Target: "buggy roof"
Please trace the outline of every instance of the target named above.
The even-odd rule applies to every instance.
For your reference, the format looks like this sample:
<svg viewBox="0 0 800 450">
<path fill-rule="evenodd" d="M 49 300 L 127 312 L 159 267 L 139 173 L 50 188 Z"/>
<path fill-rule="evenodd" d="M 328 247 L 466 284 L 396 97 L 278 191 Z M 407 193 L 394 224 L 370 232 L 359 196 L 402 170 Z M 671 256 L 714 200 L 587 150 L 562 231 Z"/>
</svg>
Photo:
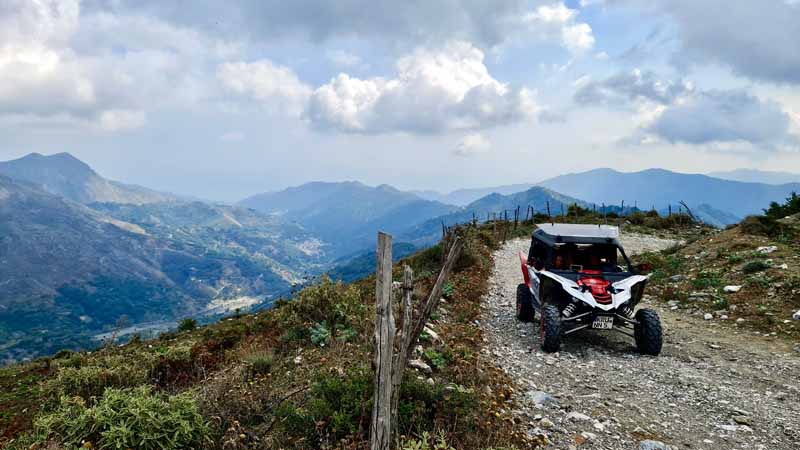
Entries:
<svg viewBox="0 0 800 450">
<path fill-rule="evenodd" d="M 619 228 L 615 226 L 584 224 L 559 224 L 546 223 L 537 225 L 537 229 L 533 233 L 533 238 L 537 239 L 551 246 L 568 243 L 581 244 L 609 244 L 621 247 L 619 240 Z"/>
</svg>

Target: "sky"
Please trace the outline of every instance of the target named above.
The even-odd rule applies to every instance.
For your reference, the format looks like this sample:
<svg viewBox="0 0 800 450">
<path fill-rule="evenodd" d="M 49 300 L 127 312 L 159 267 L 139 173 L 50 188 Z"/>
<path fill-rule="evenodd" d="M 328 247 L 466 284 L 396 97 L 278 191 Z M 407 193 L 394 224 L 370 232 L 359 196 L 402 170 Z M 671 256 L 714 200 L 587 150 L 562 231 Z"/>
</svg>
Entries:
<svg viewBox="0 0 800 450">
<path fill-rule="evenodd" d="M 800 172 L 800 0 L 572 0 L 568 1 L 482 0 L 244 0 L 219 2 L 212 0 L 1 0 L 0 5 L 0 160 L 12 159 L 31 152 L 75 154 L 108 178 L 223 202 L 314 180 L 359 180 L 371 185 L 387 183 L 402 189 L 452 189 L 538 181 L 560 174 L 607 166 L 628 172 L 654 167 L 696 173 L 744 168 Z"/>
</svg>

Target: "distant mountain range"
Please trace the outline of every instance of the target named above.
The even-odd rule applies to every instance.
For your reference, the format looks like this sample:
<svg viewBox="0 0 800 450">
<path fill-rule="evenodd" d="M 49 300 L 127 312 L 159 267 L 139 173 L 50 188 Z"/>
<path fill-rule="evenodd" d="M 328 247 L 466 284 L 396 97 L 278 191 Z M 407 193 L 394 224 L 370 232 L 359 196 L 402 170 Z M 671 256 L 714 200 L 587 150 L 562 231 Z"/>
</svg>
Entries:
<svg viewBox="0 0 800 450">
<path fill-rule="evenodd" d="M 448 226 L 471 221 L 473 217 L 482 222 L 486 220 L 488 214 L 497 214 L 499 218 L 506 210 L 512 220 L 515 209 L 520 206 L 523 219 L 528 205 L 532 206 L 536 212 L 547 213 L 548 202 L 553 215 L 561 213 L 562 209 L 567 210 L 570 205 L 589 206 L 586 202 L 575 198 L 569 197 L 545 188 L 536 186 L 524 191 L 506 195 L 492 193 L 448 214 L 432 218 L 413 227 L 401 235 L 401 239 L 420 245 L 428 245 L 437 241 L 441 234 L 442 223 Z"/>
<path fill-rule="evenodd" d="M 800 174 L 796 173 L 772 171 L 763 171 L 751 169 L 736 169 L 736 170 L 724 172 L 713 172 L 708 174 L 709 176 L 728 180 L 769 184 L 778 185 L 792 183 L 800 183 Z"/>
<path fill-rule="evenodd" d="M 85 163 L 66 153 L 45 156 L 35 153 L 13 161 L 0 162 L 0 363 L 50 353 L 60 349 L 92 346 L 93 338 L 118 328 L 121 317 L 139 331 L 153 324 L 163 325 L 188 315 L 218 315 L 235 308 L 262 307 L 281 294 L 325 271 L 349 281 L 373 272 L 375 233 L 380 230 L 395 235 L 395 256 L 408 254 L 440 239 L 441 226 L 486 219 L 487 214 L 509 212 L 520 206 L 524 217 L 528 204 L 544 214 L 549 203 L 553 215 L 574 204 L 589 207 L 606 203 L 615 213 L 624 198 L 628 212 L 635 203 L 642 209 L 663 209 L 684 199 L 699 219 L 722 227 L 800 190 L 798 183 L 776 185 L 744 182 L 658 170 L 627 173 L 604 169 L 555 177 L 538 185 L 522 184 L 454 191 L 443 196 L 430 191 L 404 192 L 387 185 L 372 187 L 356 182 L 314 182 L 276 192 L 254 195 L 233 206 L 197 201 L 105 179 Z"/>
<path fill-rule="evenodd" d="M 675 205 L 682 200 L 692 207 L 706 204 L 738 218 L 748 215 L 761 213 L 771 201 L 782 200 L 793 191 L 800 191 L 800 183 L 792 183 L 779 185 L 771 185 L 760 183 L 747 183 L 716 178 L 705 175 L 678 173 L 660 169 L 651 169 L 638 172 L 624 173 L 609 169 L 595 169 L 587 172 L 563 175 L 539 183 L 555 191 L 594 203 L 613 203 L 618 204 L 623 200 L 628 204 L 636 203 L 641 209 L 649 209 L 654 206 L 658 209 L 664 208 L 669 204 Z"/>
<path fill-rule="evenodd" d="M 447 194 L 443 194 L 433 190 L 410 191 L 424 199 L 437 201 L 448 204 L 459 206 L 465 206 L 481 198 L 494 193 L 505 195 L 513 194 L 527 190 L 535 185 L 527 182 L 522 184 L 516 184 L 482 188 L 458 189 Z"/>
<path fill-rule="evenodd" d="M 332 255 L 338 257 L 350 254 L 357 250 L 374 246 L 376 232 L 380 230 L 397 235 L 409 228 L 432 217 L 436 217 L 458 210 L 455 206 L 423 199 L 414 194 L 401 191 L 387 185 L 371 187 L 358 182 L 346 182 L 334 183 L 314 182 L 276 192 L 260 194 L 242 200 L 239 204 L 267 214 L 278 215 L 289 221 L 295 221 L 331 245 Z"/>
<path fill-rule="evenodd" d="M 140 186 L 126 184 L 105 179 L 99 175 L 88 165 L 68 153 L 60 153 L 47 156 L 36 153 L 32 153 L 15 160 L 0 162 L 0 174 L 19 180 L 27 181 L 38 185 L 48 192 L 82 204 L 97 202 L 109 202 L 139 204 L 179 200 L 176 196 L 151 190 Z"/>
</svg>

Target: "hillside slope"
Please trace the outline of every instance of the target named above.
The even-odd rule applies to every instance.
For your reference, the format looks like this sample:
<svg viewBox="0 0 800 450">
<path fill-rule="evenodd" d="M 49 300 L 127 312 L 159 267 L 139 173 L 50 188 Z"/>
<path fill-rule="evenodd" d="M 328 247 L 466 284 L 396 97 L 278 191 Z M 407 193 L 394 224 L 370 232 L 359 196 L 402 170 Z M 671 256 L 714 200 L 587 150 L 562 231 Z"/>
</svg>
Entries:
<svg viewBox="0 0 800 450">
<path fill-rule="evenodd" d="M 772 185 L 725 180 L 697 174 L 683 174 L 660 169 L 653 169 L 630 173 L 624 173 L 609 169 L 597 169 L 586 172 L 559 176 L 542 182 L 541 185 L 561 193 L 595 203 L 619 203 L 622 199 L 628 204 L 638 203 L 641 208 L 648 209 L 653 206 L 660 210 L 670 203 L 675 208 L 678 201 L 683 200 L 692 207 L 705 203 L 715 208 L 740 217 L 759 213 L 773 201 L 785 199 L 791 191 L 800 191 L 800 183 Z"/>
<path fill-rule="evenodd" d="M 214 207 L 200 203 L 135 205 L 95 204 L 96 210 L 43 191 L 36 185 L 0 176 L 0 338 L 0 361 L 18 360 L 64 348 L 91 348 L 97 344 L 91 336 L 115 328 L 121 318 L 128 325 L 150 322 L 171 321 L 188 315 L 224 311 L 227 304 L 243 306 L 266 301 L 290 290 L 293 285 L 315 272 L 319 244 L 298 227 L 288 228 L 254 212 L 238 208 Z"/>
<path fill-rule="evenodd" d="M 106 202 L 138 204 L 176 200 L 176 196 L 155 191 L 142 187 L 108 180 L 99 175 L 85 163 L 68 153 L 60 153 L 46 156 L 36 153 L 32 153 L 15 160 L 0 162 L 0 174 L 17 180 L 26 181 L 40 185 L 45 191 L 79 203 L 87 204 L 95 202 Z"/>
<path fill-rule="evenodd" d="M 400 191 L 388 185 L 372 187 L 356 182 L 329 183 L 315 182 L 277 192 L 261 194 L 242 200 L 240 204 L 268 214 L 277 214 L 289 221 L 296 221 L 309 231 L 332 244 L 332 250 L 338 256 L 344 256 L 373 245 L 375 233 L 380 230 L 390 233 L 399 233 L 414 225 L 431 218 L 446 214 L 457 209 L 453 206 L 422 199 L 411 193 Z"/>
<path fill-rule="evenodd" d="M 400 235 L 400 239 L 419 245 L 428 245 L 441 237 L 441 229 L 442 223 L 448 226 L 473 221 L 473 216 L 479 221 L 485 221 L 488 214 L 496 213 L 501 214 L 506 210 L 513 220 L 513 210 L 520 206 L 523 217 L 528 205 L 532 206 L 537 213 L 546 213 L 548 202 L 553 215 L 560 214 L 562 210 L 567 211 L 570 205 L 589 206 L 584 201 L 564 195 L 542 187 L 533 187 L 528 190 L 507 195 L 493 193 L 479 199 L 456 211 L 426 221 L 406 231 Z"/>
</svg>

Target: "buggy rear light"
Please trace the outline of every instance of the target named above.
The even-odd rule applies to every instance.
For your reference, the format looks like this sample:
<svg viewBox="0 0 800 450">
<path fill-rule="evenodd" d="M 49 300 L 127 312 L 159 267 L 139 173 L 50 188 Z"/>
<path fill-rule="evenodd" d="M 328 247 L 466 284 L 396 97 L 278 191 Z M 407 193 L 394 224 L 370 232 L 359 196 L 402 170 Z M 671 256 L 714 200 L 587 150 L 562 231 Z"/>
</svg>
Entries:
<svg viewBox="0 0 800 450">
<path fill-rule="evenodd" d="M 597 303 L 602 304 L 612 304 L 612 296 L 609 290 L 611 287 L 611 283 L 603 278 L 599 271 L 585 271 L 580 273 L 580 277 L 576 284 L 580 287 L 582 291 L 589 291 L 592 295 Z"/>
</svg>

